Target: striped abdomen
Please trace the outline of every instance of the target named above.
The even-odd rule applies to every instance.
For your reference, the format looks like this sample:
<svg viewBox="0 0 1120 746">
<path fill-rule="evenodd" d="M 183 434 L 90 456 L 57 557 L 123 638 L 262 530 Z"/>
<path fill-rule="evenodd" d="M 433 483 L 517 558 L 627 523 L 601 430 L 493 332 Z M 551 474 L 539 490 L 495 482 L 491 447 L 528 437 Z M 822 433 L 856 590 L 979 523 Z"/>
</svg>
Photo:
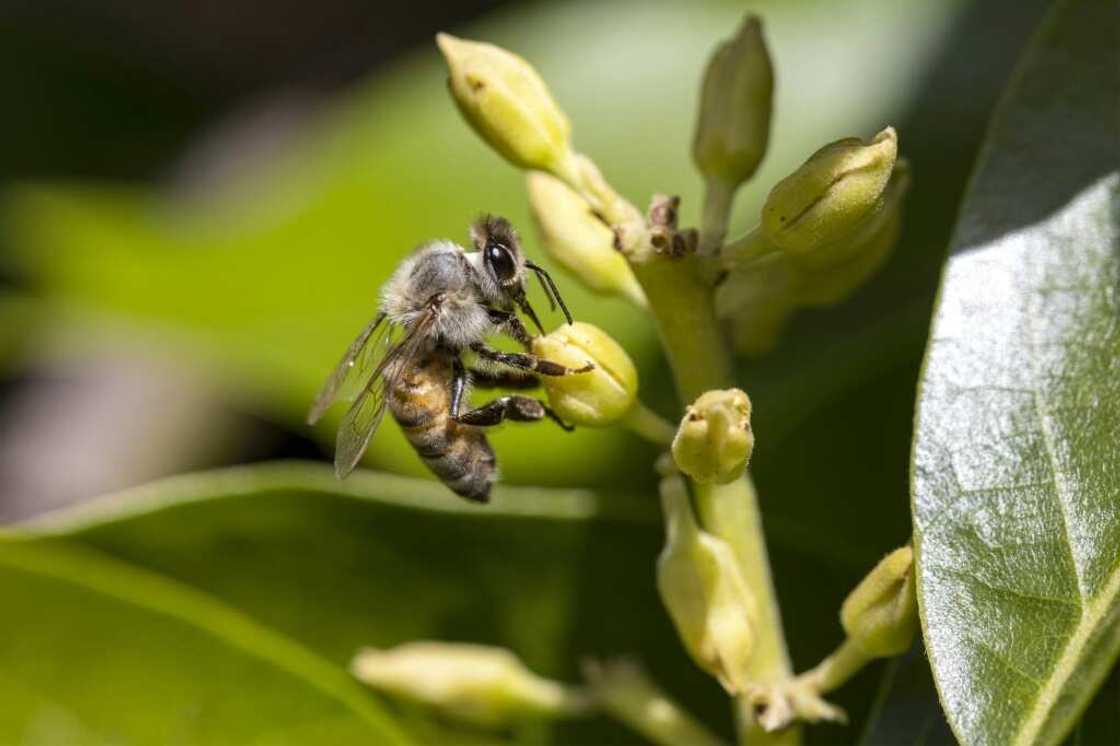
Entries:
<svg viewBox="0 0 1120 746">
<path fill-rule="evenodd" d="M 437 352 L 400 375 L 394 388 L 388 393 L 390 410 L 410 443 L 430 470 L 454 492 L 468 499 L 481 502 L 487 501 L 496 470 L 495 456 L 484 434 L 478 428 L 460 424 L 452 419 L 450 413 L 450 392 L 451 370 L 448 360 Z"/>
</svg>

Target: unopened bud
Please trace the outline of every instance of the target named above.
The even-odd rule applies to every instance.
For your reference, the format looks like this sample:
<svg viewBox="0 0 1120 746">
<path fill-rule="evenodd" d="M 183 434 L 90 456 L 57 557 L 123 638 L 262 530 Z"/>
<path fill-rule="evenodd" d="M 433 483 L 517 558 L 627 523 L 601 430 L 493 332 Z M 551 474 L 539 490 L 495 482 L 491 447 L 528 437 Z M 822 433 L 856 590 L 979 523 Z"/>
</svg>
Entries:
<svg viewBox="0 0 1120 746">
<path fill-rule="evenodd" d="M 754 623 L 757 616 L 756 602 L 739 569 L 733 550 L 726 542 L 700 529 L 693 515 L 683 480 L 678 476 L 663 479 L 661 485 L 662 504 L 667 528 L 667 541 L 657 563 L 657 584 L 659 592 L 687 652 L 700 667 L 715 677 L 728 692 L 734 694 L 743 691 L 755 640 Z"/>
<path fill-rule="evenodd" d="M 594 325 L 581 322 L 561 326 L 549 335 L 534 338 L 531 351 L 539 357 L 575 369 L 581 369 L 589 364 L 594 367 L 587 372 L 571 373 L 561 376 L 542 376 L 541 381 L 553 410 L 563 420 L 574 425 L 601 427 L 615 423 L 631 410 L 636 401 L 638 382 L 637 371 L 626 351 L 605 332 Z"/>
<path fill-rule="evenodd" d="M 844 299 L 861 286 L 885 263 L 900 238 L 902 222 L 902 205 L 911 181 L 908 167 L 904 159 L 899 159 L 884 193 L 881 206 L 849 240 L 846 247 L 838 247 L 837 255 L 847 256 L 846 261 L 817 271 L 805 270 L 799 274 L 796 297 L 799 304 L 806 306 L 821 306 L 834 304 Z"/>
<path fill-rule="evenodd" d="M 785 253 L 794 262 L 806 268 L 817 269 L 841 264 L 851 258 L 851 240 L 870 218 L 882 208 L 884 194 L 897 158 L 897 135 L 889 126 L 866 143 L 856 138 L 844 139 L 821 148 L 792 174 L 781 181 L 771 191 L 762 210 L 762 232 L 766 240 Z"/>
<path fill-rule="evenodd" d="M 570 122 L 552 97 L 546 85 L 534 68 L 521 57 L 494 45 L 461 39 L 441 32 L 436 39 L 450 69 L 449 88 L 460 111 L 475 131 L 503 157 L 518 167 L 566 173 L 570 173 L 574 167 L 570 147 Z"/>
<path fill-rule="evenodd" d="M 673 457 L 680 470 L 700 482 L 727 483 L 741 476 L 753 450 L 754 438 L 750 423 L 751 403 L 746 393 L 738 389 L 707 391 L 686 409 L 672 444 Z"/>
<path fill-rule="evenodd" d="M 841 623 L 850 640 L 870 656 L 885 657 L 901 654 L 910 647 L 918 626 L 918 612 L 914 581 L 912 548 L 907 546 L 888 554 L 860 583 L 848 596 L 841 607 Z"/>
<path fill-rule="evenodd" d="M 624 256 L 614 247 L 615 233 L 594 214 L 588 202 L 560 180 L 544 172 L 532 171 L 527 176 L 530 205 L 545 248 L 556 260 L 593 290 L 602 293 L 623 295 L 641 307 L 646 305 L 645 296 Z"/>
<path fill-rule="evenodd" d="M 436 708 L 449 717 L 484 727 L 500 727 L 526 719 L 580 714 L 587 707 L 584 698 L 559 683 L 537 676 L 508 650 L 481 645 L 427 641 L 404 643 L 389 650 L 362 649 L 352 662 L 352 671 L 359 680 L 374 688 L 400 698 Z"/>
<path fill-rule="evenodd" d="M 758 17 L 750 14 L 733 38 L 722 43 L 712 55 L 704 75 L 698 118 L 692 146 L 692 156 L 699 170 L 706 178 L 719 180 L 731 187 L 737 186 L 753 175 L 765 153 L 769 136 L 773 85 L 773 71 Z"/>
</svg>

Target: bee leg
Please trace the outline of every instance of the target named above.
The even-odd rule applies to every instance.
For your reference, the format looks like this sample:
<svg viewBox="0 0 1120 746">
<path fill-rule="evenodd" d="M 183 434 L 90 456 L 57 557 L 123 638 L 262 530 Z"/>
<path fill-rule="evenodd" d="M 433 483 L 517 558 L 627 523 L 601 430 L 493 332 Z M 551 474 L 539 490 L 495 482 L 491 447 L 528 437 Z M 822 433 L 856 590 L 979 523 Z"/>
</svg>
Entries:
<svg viewBox="0 0 1120 746">
<path fill-rule="evenodd" d="M 493 324 L 528 350 L 531 346 L 532 336 L 525 326 L 514 313 L 488 308 L 488 313 Z"/>
<path fill-rule="evenodd" d="M 451 398 L 450 409 L 452 417 L 457 417 L 470 379 L 464 366 L 461 360 L 457 355 L 452 358 L 452 376 L 450 386 L 450 396 Z"/>
<path fill-rule="evenodd" d="M 476 368 L 469 368 L 470 380 L 474 387 L 482 389 L 494 388 L 527 389 L 535 388 L 540 385 L 539 379 L 534 373 L 511 370 L 503 370 L 495 371 Z"/>
<path fill-rule="evenodd" d="M 570 368 L 558 363 L 540 358 L 534 355 L 526 353 L 506 353 L 482 343 L 471 344 L 471 349 L 484 359 L 519 369 L 550 376 L 561 376 L 576 373 L 588 372 L 595 367 L 590 363 L 581 368 Z"/>
<path fill-rule="evenodd" d="M 552 410 L 539 400 L 530 397 L 515 395 L 506 395 L 491 401 L 475 409 L 453 416 L 456 421 L 463 424 L 481 427 L 498 425 L 505 420 L 526 422 L 539 420 L 548 417 L 558 424 L 562 429 L 570 431 L 574 428 L 561 420 Z"/>
</svg>

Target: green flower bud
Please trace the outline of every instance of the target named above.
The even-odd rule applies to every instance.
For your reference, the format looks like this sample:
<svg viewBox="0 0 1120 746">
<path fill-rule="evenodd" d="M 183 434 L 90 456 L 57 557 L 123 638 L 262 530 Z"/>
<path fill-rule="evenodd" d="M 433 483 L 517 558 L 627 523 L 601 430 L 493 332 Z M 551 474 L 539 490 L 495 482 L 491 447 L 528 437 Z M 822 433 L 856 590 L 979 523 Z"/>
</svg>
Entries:
<svg viewBox="0 0 1120 746">
<path fill-rule="evenodd" d="M 548 335 L 533 338 L 532 352 L 542 358 L 576 369 L 592 364 L 594 368 L 587 372 L 556 376 L 542 376 L 541 381 L 552 408 L 560 418 L 571 424 L 592 427 L 602 427 L 615 423 L 628 413 L 635 404 L 638 385 L 637 371 L 625 350 L 604 331 L 593 325 L 581 322 L 562 326 Z"/>
<path fill-rule="evenodd" d="M 753 450 L 754 438 L 750 423 L 751 403 L 746 393 L 738 389 L 707 391 L 686 409 L 672 444 L 673 457 L 679 469 L 699 482 L 727 483 L 741 476 Z"/>
<path fill-rule="evenodd" d="M 888 554 L 860 583 L 847 597 L 841 608 L 841 623 L 850 640 L 870 656 L 885 657 L 901 654 L 910 647 L 918 626 L 918 614 L 913 571 L 913 553 L 911 547 L 907 546 Z"/>
<path fill-rule="evenodd" d="M 614 246 L 614 232 L 596 216 L 586 200 L 557 178 L 541 171 L 532 171 L 526 176 L 531 208 L 546 249 L 556 260 L 593 290 L 606 294 L 620 294 L 643 308 L 646 304 L 645 296 L 624 256 Z"/>
<path fill-rule="evenodd" d="M 855 138 L 844 139 L 821 148 L 793 173 L 773 188 L 763 208 L 761 228 L 764 238 L 801 267 L 817 270 L 841 264 L 854 256 L 852 239 L 866 222 L 882 209 L 883 197 L 897 158 L 897 135 L 889 126 L 867 143 Z"/>
<path fill-rule="evenodd" d="M 581 714 L 587 707 L 585 699 L 559 683 L 537 676 L 508 650 L 480 645 L 417 640 L 388 650 L 362 649 L 352 661 L 352 671 L 357 678 L 369 686 L 399 698 L 436 708 L 449 717 L 465 722 L 486 727 L 499 727 L 527 719 Z"/>
<path fill-rule="evenodd" d="M 904 160 L 899 159 L 883 196 L 881 207 L 866 222 L 849 241 L 848 247 L 841 253 L 851 255 L 847 261 L 820 271 L 805 271 L 799 275 L 796 297 L 799 306 L 824 306 L 834 304 L 848 297 L 884 264 L 898 241 L 902 224 L 902 204 L 911 181 L 908 166 Z"/>
<path fill-rule="evenodd" d="M 662 479 L 661 495 L 667 530 L 667 541 L 657 563 L 657 584 L 659 592 L 687 652 L 700 667 L 715 677 L 729 693 L 735 694 L 743 691 L 747 681 L 747 671 L 755 641 L 754 621 L 757 617 L 756 601 L 740 571 L 733 550 L 726 542 L 700 529 L 693 515 L 683 480 L 676 476 Z"/>
<path fill-rule="evenodd" d="M 550 171 L 570 175 L 575 168 L 570 147 L 570 122 L 554 100 L 545 84 L 533 67 L 519 56 L 494 45 L 461 39 L 441 32 L 436 39 L 450 69 L 449 88 L 462 115 L 481 137 L 503 157 L 518 167 Z"/>
<path fill-rule="evenodd" d="M 714 52 L 704 73 L 698 118 L 692 145 L 692 156 L 700 172 L 708 179 L 717 179 L 730 186 L 737 186 L 754 174 L 766 150 L 770 127 L 773 85 L 773 70 L 758 16 L 748 15 L 734 37 L 722 43 Z"/>
</svg>

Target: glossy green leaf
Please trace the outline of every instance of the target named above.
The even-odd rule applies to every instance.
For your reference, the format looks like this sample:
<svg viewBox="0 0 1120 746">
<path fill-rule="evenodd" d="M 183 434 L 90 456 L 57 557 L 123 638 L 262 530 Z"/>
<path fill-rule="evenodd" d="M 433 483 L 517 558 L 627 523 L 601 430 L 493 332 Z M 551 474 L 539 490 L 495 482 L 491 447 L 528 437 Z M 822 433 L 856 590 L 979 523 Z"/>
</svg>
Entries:
<svg viewBox="0 0 1120 746">
<path fill-rule="evenodd" d="M 956 734 L 964 744 L 1046 744 L 1058 742 L 1072 726 L 1120 651 L 1120 461 L 1120 255 L 1117 213 L 1120 66 L 1116 64 L 1114 32 L 1120 22 L 1120 6 L 1108 1 L 1064 2 L 1054 10 L 1028 52 L 993 124 L 958 223 L 933 324 L 919 400 L 913 467 L 913 503 L 920 600 L 927 646 L 942 702 Z"/>
<path fill-rule="evenodd" d="M 298 644 L 263 627 L 205 595 L 91 551 L 46 541 L 34 546 L 22 542 L 0 541 L 0 716 L 0 742 L 30 744 L 206 744 L 412 744 L 375 701 L 340 670 Z"/>
</svg>

